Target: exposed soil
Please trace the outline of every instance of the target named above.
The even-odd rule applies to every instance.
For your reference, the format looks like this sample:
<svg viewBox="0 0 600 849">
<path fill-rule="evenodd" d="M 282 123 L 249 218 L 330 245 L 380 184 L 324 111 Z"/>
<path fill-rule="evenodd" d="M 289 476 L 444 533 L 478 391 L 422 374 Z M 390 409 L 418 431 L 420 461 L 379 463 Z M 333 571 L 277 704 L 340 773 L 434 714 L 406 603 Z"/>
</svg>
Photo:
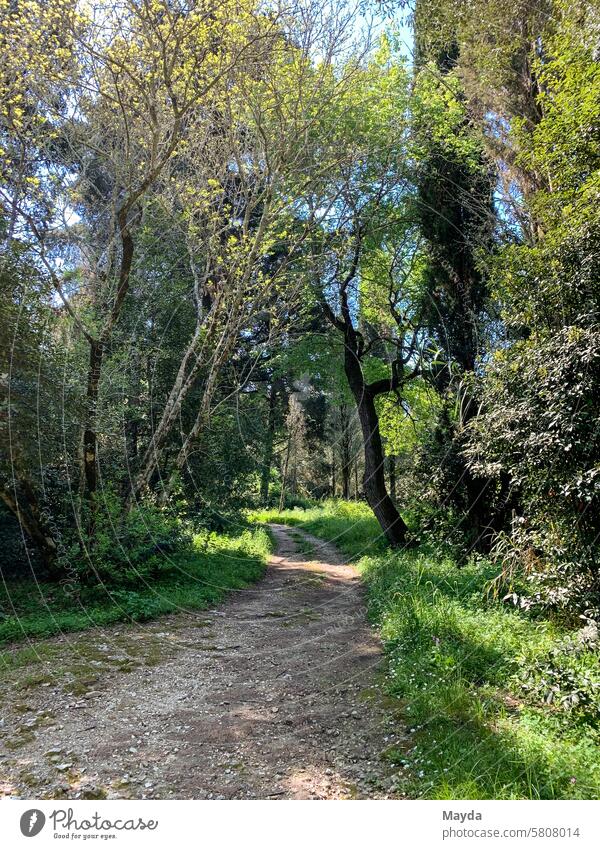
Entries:
<svg viewBox="0 0 600 849">
<path fill-rule="evenodd" d="M 355 569 L 345 564 L 334 547 L 295 529 L 272 524 L 278 547 L 261 582 L 234 594 L 217 609 L 177 614 L 143 625 L 126 625 L 31 643 L 32 661 L 2 674 L 12 691 L 3 695 L 0 746 L 0 794 L 31 798 L 294 798 L 299 799 L 388 798 L 393 796 L 394 776 L 382 753 L 397 743 L 397 725 L 379 693 L 381 648 L 365 617 L 363 590 Z"/>
</svg>

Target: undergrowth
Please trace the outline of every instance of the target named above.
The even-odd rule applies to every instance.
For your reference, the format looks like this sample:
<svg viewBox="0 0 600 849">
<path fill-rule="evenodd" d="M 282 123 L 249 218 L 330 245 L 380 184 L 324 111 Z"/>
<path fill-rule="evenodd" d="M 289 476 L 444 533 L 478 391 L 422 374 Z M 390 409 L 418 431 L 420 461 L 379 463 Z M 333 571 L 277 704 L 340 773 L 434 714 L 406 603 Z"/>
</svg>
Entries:
<svg viewBox="0 0 600 849">
<path fill-rule="evenodd" d="M 44 581 L 6 579 L 0 585 L 0 644 L 36 637 L 46 637 L 58 633 L 108 625 L 120 621 L 146 621 L 167 613 L 203 608 L 219 602 L 228 591 L 241 589 L 262 576 L 271 544 L 269 534 L 263 528 L 249 528 L 236 535 L 209 533 L 195 534 L 185 549 L 169 554 L 154 554 L 156 568 L 150 581 L 141 570 L 135 586 L 115 587 L 103 581 L 59 583 Z"/>
</svg>

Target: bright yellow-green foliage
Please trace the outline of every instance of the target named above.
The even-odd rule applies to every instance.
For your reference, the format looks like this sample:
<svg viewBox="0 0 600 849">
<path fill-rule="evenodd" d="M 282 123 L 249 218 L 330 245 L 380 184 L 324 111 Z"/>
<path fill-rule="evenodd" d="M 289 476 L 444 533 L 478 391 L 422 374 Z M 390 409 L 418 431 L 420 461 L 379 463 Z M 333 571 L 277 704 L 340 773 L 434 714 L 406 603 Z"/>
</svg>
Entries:
<svg viewBox="0 0 600 849">
<path fill-rule="evenodd" d="M 406 69 L 392 58 L 384 43 L 376 56 L 367 64 L 351 61 L 339 68 L 328 62 L 314 62 L 312 57 L 299 52 L 290 57 L 288 48 L 280 44 L 275 54 L 274 76 L 253 82 L 251 87 L 244 90 L 244 95 L 264 134 L 277 134 L 287 140 L 288 147 L 279 154 L 293 165 L 286 174 L 284 190 L 300 192 L 310 198 L 333 204 L 335 190 L 351 171 L 355 179 L 347 186 L 358 203 L 362 192 L 371 190 L 370 179 L 381 172 L 381 163 L 385 157 L 393 169 L 401 166 L 404 141 L 408 79 Z"/>
<path fill-rule="evenodd" d="M 597 7 L 592 3 L 575 4 L 559 1 L 543 35 L 544 55 L 534 60 L 533 67 L 539 78 L 540 91 L 538 102 L 541 117 L 536 124 L 519 117 L 512 120 L 512 138 L 519 152 L 517 163 L 540 187 L 529 199 L 527 211 L 536 225 L 538 235 L 532 244 L 509 244 L 498 255 L 487 259 L 493 290 L 503 308 L 505 321 L 544 331 L 561 317 L 568 325 L 593 312 L 595 240 L 600 222 L 600 63 L 597 49 L 600 18 Z"/>
<path fill-rule="evenodd" d="M 550 215 L 553 225 L 574 233 L 581 227 L 589 227 L 593 219 L 597 223 L 600 197 L 600 58 L 598 51 L 600 32 L 600 12 L 597 5 L 589 3 L 575 4 L 562 1 L 555 4 L 555 13 L 545 40 L 543 59 L 538 58 L 534 68 L 539 75 L 541 120 L 531 133 L 521 131 L 518 136 L 523 149 L 518 161 L 525 167 L 539 173 L 548 188 L 537 197 L 539 213 Z M 517 128 L 522 127 L 522 122 L 516 122 Z"/>
<path fill-rule="evenodd" d="M 218 110 L 235 111 L 242 97 L 235 93 L 244 75 L 254 74 L 258 63 L 268 67 L 270 46 L 282 37 L 276 23 L 258 12 L 254 0 L 236 0 L 226 3 L 200 4 L 183 14 L 165 0 L 155 0 L 142 4 L 87 3 L 79 5 L 63 0 L 29 0 L 16 4 L 0 0 L 2 51 L 0 82 L 0 119 L 10 134 L 11 145 L 22 144 L 25 162 L 49 146 L 53 138 L 66 135 L 79 153 L 96 155 L 133 197 L 141 196 L 170 162 L 176 162 L 188 152 L 196 158 Z M 35 176 L 24 178 L 30 189 L 37 185 Z M 213 173 L 214 187 L 218 187 L 220 173 Z M 75 191 L 72 202 L 82 200 Z"/>
<path fill-rule="evenodd" d="M 408 452 L 419 444 L 435 422 L 442 405 L 441 397 L 422 380 L 412 381 L 403 391 L 401 405 L 393 395 L 384 395 L 377 399 L 377 406 L 379 414 L 380 430 L 390 454 L 399 455 Z"/>
<path fill-rule="evenodd" d="M 470 125 L 468 107 L 464 94 L 462 81 L 456 73 L 448 73 L 442 78 L 438 69 L 431 62 L 420 69 L 415 81 L 413 98 L 411 102 L 411 111 L 416 132 L 414 142 L 414 155 L 418 160 L 426 155 L 431 146 L 437 146 L 448 151 L 448 155 L 459 160 L 465 165 L 477 170 L 481 167 L 481 141 Z"/>
<path fill-rule="evenodd" d="M 39 79 L 53 79 L 60 73 L 68 73 L 72 64 L 73 34 L 79 24 L 79 17 L 74 10 L 74 3 L 69 0 L 52 0 L 41 3 L 37 0 L 24 0 L 16 4 L 11 0 L 0 0 L 0 40 L 1 50 L 0 69 L 0 114 L 5 124 L 16 132 L 24 132 L 30 125 L 42 122 L 45 117 L 31 108 L 28 91 L 32 73 L 39 75 Z"/>
</svg>

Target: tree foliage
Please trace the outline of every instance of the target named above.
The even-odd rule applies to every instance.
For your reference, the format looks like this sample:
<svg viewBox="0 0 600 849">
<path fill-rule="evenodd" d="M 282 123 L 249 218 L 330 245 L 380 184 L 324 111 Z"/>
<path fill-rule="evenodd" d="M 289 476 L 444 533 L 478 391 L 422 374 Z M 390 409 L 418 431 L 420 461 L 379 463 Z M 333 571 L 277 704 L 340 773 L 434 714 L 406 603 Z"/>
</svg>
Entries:
<svg viewBox="0 0 600 849">
<path fill-rule="evenodd" d="M 368 500 L 390 544 L 411 545 L 429 533 L 463 551 L 512 552 L 513 561 L 572 588 L 579 600 L 597 593 L 598 438 L 599 180 L 599 16 L 592 1 L 420 0 L 413 5 L 414 57 L 408 64 L 393 25 L 370 32 L 365 9 L 346 2 L 174 2 L 159 0 L 85 3 L 0 0 L 0 194 L 2 362 L 0 489 L 3 524 L 32 566 L 84 583 L 95 576 L 112 583 L 155 578 L 156 548 L 185 547 L 191 525 L 223 527 L 257 502 L 285 505 L 331 495 Z"/>
</svg>

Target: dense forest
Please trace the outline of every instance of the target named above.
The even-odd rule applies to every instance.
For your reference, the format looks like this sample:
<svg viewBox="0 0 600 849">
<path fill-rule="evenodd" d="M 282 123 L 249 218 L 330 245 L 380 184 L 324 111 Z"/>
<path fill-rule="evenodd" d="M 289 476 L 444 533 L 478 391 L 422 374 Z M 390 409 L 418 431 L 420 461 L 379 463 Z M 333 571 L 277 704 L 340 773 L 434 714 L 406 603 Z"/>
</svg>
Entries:
<svg viewBox="0 0 600 849">
<path fill-rule="evenodd" d="M 527 564 L 544 575 L 541 603 L 595 605 L 598 591 L 598 334 L 598 86 L 598 11 L 594 3 L 417 3 L 414 9 L 414 59 L 407 62 L 393 30 L 375 36 L 350 7 L 232 5 L 138 2 L 84 7 L 62 2 L 4 4 L 2 87 L 2 533 L 12 564 L 79 581 L 134 579 L 157 552 L 180 544 L 187 521 L 223 529 L 245 506 L 299 504 L 328 496 L 366 499 L 391 545 L 415 544 L 425 533 L 443 537 L 464 552 L 501 550 L 504 563 Z"/>
<path fill-rule="evenodd" d="M 56 629 L 34 624 L 42 607 L 60 627 L 83 627 L 79 612 L 117 601 L 124 615 L 143 620 L 161 612 L 171 574 L 197 549 L 218 545 L 248 558 L 267 545 L 257 519 L 283 512 L 293 522 L 323 511 L 347 516 L 347 528 L 363 528 L 355 555 L 373 544 L 396 566 L 427 551 L 448 563 L 456 583 L 484 563 L 486 602 L 530 622 L 551 622 L 585 637 L 586 667 L 554 683 L 571 707 L 598 714 L 597 644 L 600 603 L 600 15 L 596 0 L 423 0 L 387 5 L 315 0 L 122 0 L 80 3 L 69 0 L 0 0 L 0 381 L 0 561 L 4 582 L 0 611 L 0 633 L 7 641 Z"/>
</svg>

